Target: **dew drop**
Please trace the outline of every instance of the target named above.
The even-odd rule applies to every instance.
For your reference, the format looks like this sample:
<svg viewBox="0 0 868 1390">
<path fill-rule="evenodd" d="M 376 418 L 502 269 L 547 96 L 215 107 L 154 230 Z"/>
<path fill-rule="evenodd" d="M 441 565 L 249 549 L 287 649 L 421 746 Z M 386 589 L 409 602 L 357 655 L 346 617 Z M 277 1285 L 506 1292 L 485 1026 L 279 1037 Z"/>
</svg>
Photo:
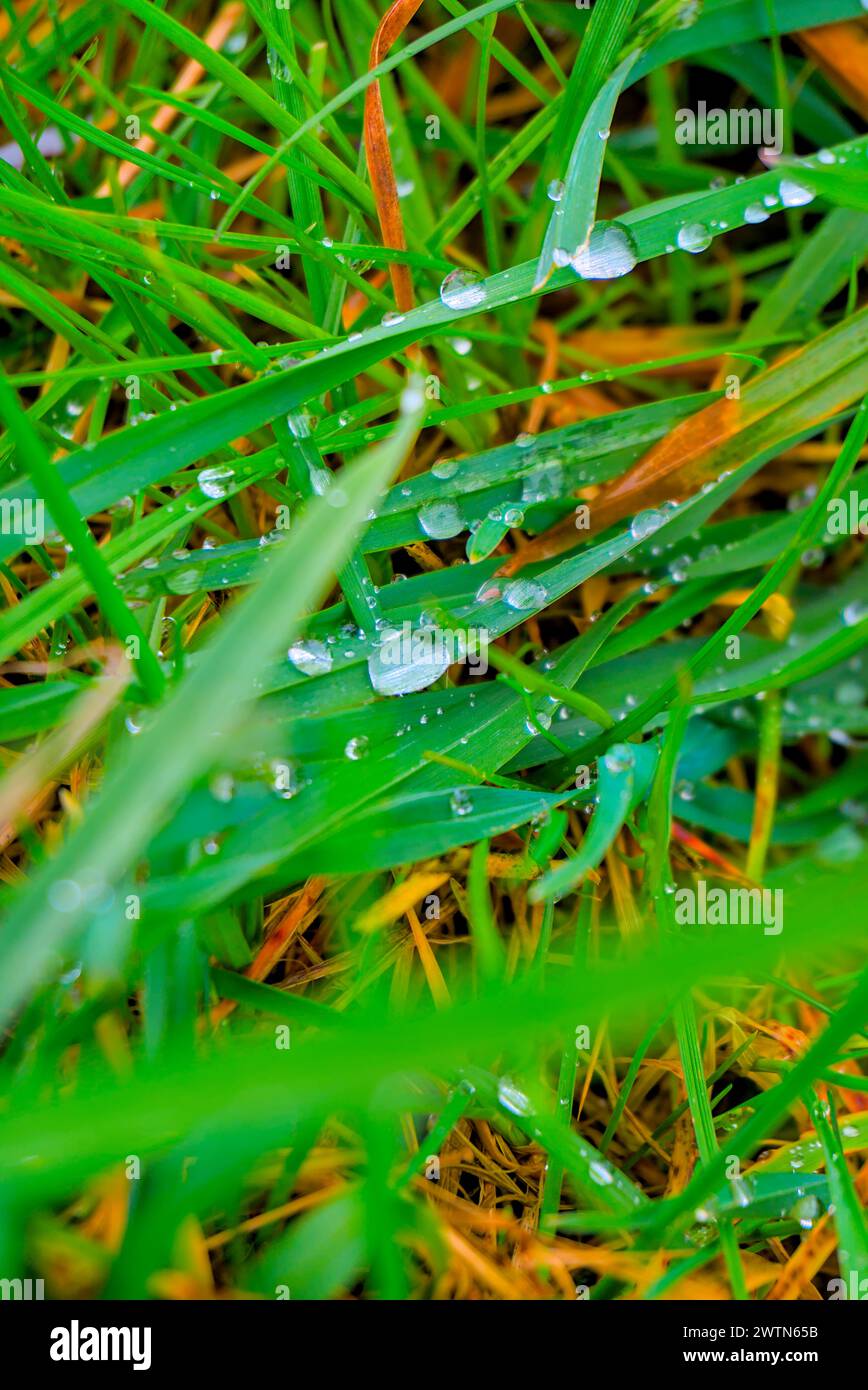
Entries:
<svg viewBox="0 0 868 1390">
<path fill-rule="evenodd" d="M 537 580 L 525 579 L 508 581 L 503 592 L 503 599 L 509 607 L 520 611 L 540 608 L 546 605 L 547 595 L 544 585 Z"/>
<path fill-rule="evenodd" d="M 287 652 L 288 659 L 295 668 L 304 674 L 310 676 L 324 674 L 332 669 L 333 659 L 332 654 L 324 643 L 316 639 L 310 639 L 294 643 Z"/>
<path fill-rule="evenodd" d="M 502 590 L 496 581 L 489 579 L 482 584 L 476 593 L 475 598 L 477 603 L 489 603 L 497 601 L 502 597 Z"/>
<path fill-rule="evenodd" d="M 437 642 L 435 633 L 426 634 L 424 629 L 420 629 L 414 634 L 406 634 L 387 628 L 382 634 L 381 640 L 368 659 L 368 671 L 372 686 L 379 695 L 398 696 L 426 689 L 445 673 L 453 658 L 459 659 L 463 652 L 451 650 L 447 642 Z"/>
<path fill-rule="evenodd" d="M 199 471 L 197 478 L 198 486 L 205 496 L 215 500 L 225 497 L 234 478 L 234 471 L 230 466 L 223 465 Z"/>
<path fill-rule="evenodd" d="M 633 538 L 640 541 L 654 533 L 665 521 L 665 516 L 659 511 L 651 509 L 638 513 L 633 519 L 630 525 L 630 531 Z"/>
<path fill-rule="evenodd" d="M 706 250 L 713 240 L 710 232 L 702 223 L 689 223 L 681 227 L 676 238 L 679 248 L 692 254 L 696 254 Z"/>
<path fill-rule="evenodd" d="M 419 510 L 419 523 L 426 535 L 433 539 L 451 539 L 463 530 L 463 522 L 458 506 L 450 502 L 426 504 Z"/>
<path fill-rule="evenodd" d="M 794 207 L 807 205 L 813 201 L 815 196 L 813 192 L 797 182 L 789 179 L 782 179 L 779 188 L 780 199 L 785 207 Z"/>
<path fill-rule="evenodd" d="M 526 1116 L 532 1114 L 532 1105 L 526 1094 L 507 1076 L 499 1080 L 497 1090 L 498 1100 L 501 1106 L 508 1111 L 518 1116 Z"/>
<path fill-rule="evenodd" d="M 470 794 L 466 789 L 458 788 L 451 794 L 449 803 L 452 814 L 458 817 L 463 817 L 469 814 L 473 811 L 473 802 Z"/>
<path fill-rule="evenodd" d="M 628 273 L 635 267 L 638 258 L 635 243 L 629 233 L 617 223 L 598 223 L 593 229 L 587 246 L 576 251 L 570 262 L 574 271 L 583 279 L 611 279 L 620 277 Z"/>
<path fill-rule="evenodd" d="M 868 602 L 860 600 L 855 600 L 843 608 L 842 616 L 845 625 L 850 627 L 855 626 L 868 617 Z"/>
<path fill-rule="evenodd" d="M 232 800 L 235 792 L 235 782 L 231 773 L 224 772 L 214 775 L 209 784 L 209 789 L 213 797 L 219 802 L 226 803 Z"/>
<path fill-rule="evenodd" d="M 589 1163 L 588 1172 L 590 1177 L 593 1182 L 599 1185 L 609 1185 L 614 1181 L 612 1171 L 601 1161 L 597 1160 L 593 1160 Z"/>
<path fill-rule="evenodd" d="M 616 744 L 606 754 L 603 760 L 606 771 L 616 775 L 632 770 L 635 765 L 635 755 L 631 747 L 627 744 Z"/>
<path fill-rule="evenodd" d="M 463 268 L 458 268 L 447 274 L 440 287 L 440 298 L 445 307 L 456 310 L 464 310 L 477 307 L 484 303 L 486 298 L 486 289 L 483 279 L 477 272 Z"/>
<path fill-rule="evenodd" d="M 458 460 L 454 459 L 442 459 L 436 461 L 432 466 L 431 471 L 432 475 L 437 478 L 443 480 L 449 479 L 457 473 L 459 466 Z"/>
</svg>

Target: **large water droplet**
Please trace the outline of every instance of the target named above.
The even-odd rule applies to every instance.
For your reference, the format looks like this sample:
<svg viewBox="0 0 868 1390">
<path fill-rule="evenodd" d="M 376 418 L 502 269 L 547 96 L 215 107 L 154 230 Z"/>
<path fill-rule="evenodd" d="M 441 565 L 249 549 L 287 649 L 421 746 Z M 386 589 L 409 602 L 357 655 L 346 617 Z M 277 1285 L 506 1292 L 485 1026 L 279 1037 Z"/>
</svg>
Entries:
<svg viewBox="0 0 868 1390">
<path fill-rule="evenodd" d="M 700 223 L 689 223 L 680 228 L 676 238 L 679 248 L 694 254 L 704 251 L 711 244 L 712 236 L 707 227 Z"/>
<path fill-rule="evenodd" d="M 786 178 L 781 180 L 779 187 L 779 192 L 783 205 L 787 207 L 794 207 L 807 205 L 813 201 L 815 196 L 813 192 L 797 182 Z"/>
<path fill-rule="evenodd" d="M 504 1077 L 499 1080 L 497 1090 L 498 1100 L 501 1106 L 508 1111 L 518 1116 L 526 1116 L 532 1113 L 532 1105 L 526 1094 L 508 1077 Z"/>
<path fill-rule="evenodd" d="M 495 579 L 487 579 L 480 587 L 476 593 L 475 598 L 477 603 L 491 603 L 500 600 L 502 596 L 502 589 Z"/>
<path fill-rule="evenodd" d="M 630 525 L 630 531 L 633 538 L 640 541 L 651 535 L 663 524 L 665 517 L 662 512 L 651 509 L 638 513 L 633 519 Z"/>
<path fill-rule="evenodd" d="M 599 1160 L 593 1160 L 589 1163 L 588 1172 L 590 1177 L 593 1182 L 599 1185 L 610 1185 L 614 1180 L 612 1172 L 606 1164 Z"/>
<path fill-rule="evenodd" d="M 440 459 L 433 464 L 431 470 L 432 475 L 442 480 L 450 479 L 458 470 L 459 464 L 457 459 Z"/>
<path fill-rule="evenodd" d="M 845 625 L 850 626 L 855 626 L 868 617 L 868 602 L 861 600 L 854 600 L 843 609 L 842 615 Z"/>
<path fill-rule="evenodd" d="M 367 754 L 369 741 L 367 737 L 362 735 L 350 738 L 345 746 L 344 752 L 347 758 L 354 761 L 359 760 Z"/>
<path fill-rule="evenodd" d="M 440 286 L 440 297 L 443 304 L 448 308 L 456 310 L 464 310 L 477 307 L 484 303 L 486 298 L 486 291 L 483 279 L 476 271 L 458 267 L 447 275 Z"/>
<path fill-rule="evenodd" d="M 448 539 L 456 536 L 463 530 L 463 523 L 460 511 L 456 504 L 449 502 L 427 504 L 419 510 L 419 522 L 426 535 L 433 539 Z"/>
<path fill-rule="evenodd" d="M 473 802 L 470 794 L 466 789 L 458 788 L 451 794 L 449 803 L 452 814 L 458 817 L 463 817 L 469 814 L 473 811 Z"/>
<path fill-rule="evenodd" d="M 234 471 L 230 466 L 222 465 L 200 471 L 197 477 L 197 482 L 200 489 L 207 497 L 215 500 L 223 498 L 227 493 L 234 476 Z"/>
<path fill-rule="evenodd" d="M 563 470 L 560 460 L 554 459 L 536 467 L 522 479 L 522 501 L 528 503 L 541 502 L 559 497 L 563 489 Z"/>
<path fill-rule="evenodd" d="M 506 584 L 503 593 L 504 600 L 508 606 L 516 610 L 524 610 L 537 609 L 546 605 L 547 595 L 544 585 L 536 580 L 528 579 L 512 580 Z"/>
<path fill-rule="evenodd" d="M 454 658 L 461 659 L 462 650 L 452 650 L 446 642 L 441 640 L 437 629 L 418 629 L 413 633 L 388 629 L 383 634 L 382 639 L 368 660 L 368 670 L 373 688 L 380 694 L 390 696 L 401 695 L 426 689 L 445 673 Z"/>
<path fill-rule="evenodd" d="M 289 649 L 287 655 L 289 660 L 296 669 L 306 675 L 312 676 L 326 673 L 331 670 L 333 662 L 332 654 L 324 643 L 316 639 L 295 642 Z"/>
<path fill-rule="evenodd" d="M 629 771 L 635 767 L 635 754 L 629 744 L 616 744 L 606 754 L 603 761 L 607 771 L 614 774 L 621 774 Z"/>
<path fill-rule="evenodd" d="M 592 231 L 588 245 L 576 252 L 571 261 L 574 270 L 582 279 L 612 279 L 625 275 L 635 267 L 638 258 L 635 244 L 632 238 L 623 227 L 616 223 L 598 223 Z"/>
</svg>

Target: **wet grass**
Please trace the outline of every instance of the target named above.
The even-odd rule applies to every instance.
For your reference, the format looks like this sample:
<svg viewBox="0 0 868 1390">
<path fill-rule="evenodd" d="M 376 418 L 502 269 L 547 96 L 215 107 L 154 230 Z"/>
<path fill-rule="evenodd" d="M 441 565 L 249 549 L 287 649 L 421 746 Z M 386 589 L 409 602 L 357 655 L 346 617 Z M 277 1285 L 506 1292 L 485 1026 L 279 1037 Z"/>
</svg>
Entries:
<svg viewBox="0 0 868 1390">
<path fill-rule="evenodd" d="M 480 4 L 264 4 L 81 0 L 10 7 L 0 17 L 0 357 L 0 730 L 2 1110 L 2 1276 L 42 1276 L 51 1298 L 835 1299 L 868 1277 L 868 1093 L 864 943 L 866 756 L 865 600 L 868 190 L 859 0 L 826 0 L 823 31 L 806 0 Z M 697 105 L 780 114 L 780 144 L 679 142 L 677 130 Z"/>
</svg>

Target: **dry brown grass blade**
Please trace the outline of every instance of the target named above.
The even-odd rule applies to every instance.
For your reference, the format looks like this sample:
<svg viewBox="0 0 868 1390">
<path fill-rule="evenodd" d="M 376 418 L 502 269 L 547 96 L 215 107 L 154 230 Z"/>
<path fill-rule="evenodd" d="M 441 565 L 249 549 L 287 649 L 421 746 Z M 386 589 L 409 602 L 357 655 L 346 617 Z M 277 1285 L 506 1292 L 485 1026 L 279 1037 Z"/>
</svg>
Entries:
<svg viewBox="0 0 868 1390">
<path fill-rule="evenodd" d="M 649 368 L 647 375 L 707 378 L 722 354 L 723 345 L 732 341 L 732 330 L 726 326 L 678 324 L 674 325 L 653 325 L 621 326 L 615 331 L 594 326 L 580 330 L 569 337 L 569 346 L 587 357 L 589 366 L 598 362 L 613 367 L 625 367 L 707 350 L 708 356 L 689 363 Z"/>
<path fill-rule="evenodd" d="M 380 84 L 378 80 L 368 87 L 365 98 L 364 132 L 367 163 L 384 245 L 395 250 L 407 249 L 387 132 Z M 371 46 L 369 70 L 379 65 L 421 6 L 423 0 L 396 0 L 380 21 Z M 413 290 L 409 270 L 405 265 L 391 264 L 390 271 L 397 307 L 403 313 L 413 308 Z"/>
<path fill-rule="evenodd" d="M 677 425 L 667 436 L 653 445 L 627 472 L 604 485 L 591 505 L 590 527 L 582 532 L 582 538 L 597 534 L 628 516 L 671 499 L 688 497 L 703 483 L 715 477 L 721 466 L 719 456 L 745 429 L 769 417 L 782 404 L 791 399 L 794 362 L 803 355 L 804 349 L 788 355 L 754 377 L 740 397 L 724 396 Z M 522 548 L 498 572 L 509 575 L 531 562 L 549 559 L 575 546 L 577 534 L 572 514 Z M 849 402 L 849 398 L 819 409 L 811 422 L 818 424 Z"/>
<path fill-rule="evenodd" d="M 83 747 L 92 730 L 98 727 L 108 711 L 118 699 L 130 678 L 130 666 L 121 647 L 106 648 L 103 672 L 76 702 L 69 719 L 9 770 L 0 784 L 0 845 L 5 846 L 15 838 L 19 818 L 25 817 L 38 800 L 45 783 L 67 765 Z"/>
<path fill-rule="evenodd" d="M 837 1236 L 829 1212 L 824 1212 L 810 1232 L 804 1236 L 788 1260 L 767 1297 L 769 1301 L 791 1301 L 810 1295 L 810 1283 L 837 1248 Z M 868 1163 L 861 1168 L 855 1180 L 856 1191 L 863 1203 L 868 1197 Z"/>
<path fill-rule="evenodd" d="M 841 92 L 852 106 L 864 119 L 868 120 L 868 30 L 861 22 L 854 20 L 825 25 L 803 31 L 794 36 L 802 47 L 817 64 L 834 88 Z"/>
<path fill-rule="evenodd" d="M 245 13 L 245 5 L 238 0 L 231 0 L 218 14 L 203 36 L 204 42 L 215 51 L 219 52 Z M 191 59 L 185 64 L 171 90 L 173 94 L 179 95 L 196 86 L 206 71 L 199 62 Z M 179 109 L 167 103 L 158 109 L 150 123 L 155 130 L 162 133 L 170 129 L 180 116 Z M 125 189 L 141 171 L 141 166 L 128 160 L 119 166 L 116 175 L 119 186 Z M 156 145 L 155 139 L 148 134 L 136 141 L 136 148 L 144 152 L 152 152 Z M 96 194 L 96 198 L 111 197 L 111 185 L 106 180 Z"/>
<path fill-rule="evenodd" d="M 449 873 L 443 870 L 424 870 L 413 874 L 401 883 L 397 884 L 361 914 L 355 924 L 355 930 L 363 932 L 372 932 L 391 925 L 402 917 L 408 908 L 412 908 L 448 881 Z"/>
<path fill-rule="evenodd" d="M 315 910 L 326 885 L 325 879 L 313 876 L 305 884 L 301 892 L 294 897 L 287 911 L 283 914 L 275 927 L 270 931 L 252 963 L 243 972 L 246 978 L 256 981 L 263 981 L 287 949 L 293 936 L 304 927 Z M 236 1007 L 236 1000 L 224 999 L 209 1013 L 212 1026 L 220 1024 Z"/>
<path fill-rule="evenodd" d="M 538 376 L 539 385 L 556 376 L 560 349 L 559 336 L 554 325 L 547 320 L 540 320 L 533 326 L 533 334 L 544 345 L 544 355 Z M 546 395 L 539 395 L 531 402 L 524 431 L 529 434 L 538 434 L 545 421 L 550 401 Z"/>
<path fill-rule="evenodd" d="M 449 991 L 432 948 L 413 908 L 408 908 L 406 915 L 410 926 L 413 939 L 426 979 L 430 992 L 435 1004 L 438 1008 L 446 1007 L 450 1001 Z"/>
</svg>

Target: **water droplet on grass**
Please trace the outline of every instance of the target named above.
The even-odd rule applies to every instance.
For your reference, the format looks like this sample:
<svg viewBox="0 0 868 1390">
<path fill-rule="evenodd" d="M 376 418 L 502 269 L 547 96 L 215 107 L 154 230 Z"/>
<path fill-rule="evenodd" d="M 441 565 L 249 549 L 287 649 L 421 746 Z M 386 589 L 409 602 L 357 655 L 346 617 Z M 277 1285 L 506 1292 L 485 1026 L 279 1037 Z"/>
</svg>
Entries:
<svg viewBox="0 0 868 1390">
<path fill-rule="evenodd" d="M 868 617 L 868 602 L 860 600 L 855 600 L 843 608 L 842 616 L 845 626 L 855 626 Z"/>
<path fill-rule="evenodd" d="M 450 539 L 459 534 L 464 527 L 460 511 L 453 502 L 427 504 L 419 510 L 419 523 L 426 535 L 433 539 Z"/>
<path fill-rule="evenodd" d="M 547 603 L 547 596 L 545 588 L 539 581 L 530 579 L 512 580 L 506 584 L 503 593 L 504 600 L 509 607 L 519 611 L 541 608 Z"/>
<path fill-rule="evenodd" d="M 469 814 L 473 811 L 473 802 L 470 793 L 465 789 L 458 788 L 454 791 L 450 797 L 450 809 L 453 815 L 459 817 L 463 817 Z"/>
<path fill-rule="evenodd" d="M 619 744 L 613 746 L 606 754 L 603 761 L 607 771 L 614 774 L 620 774 L 632 770 L 635 765 L 635 755 L 631 747 L 626 744 Z"/>
<path fill-rule="evenodd" d="M 575 253 L 571 260 L 572 269 L 583 279 L 611 279 L 620 277 L 630 272 L 636 265 L 638 258 L 635 243 L 629 233 L 617 223 L 598 223 L 592 231 L 588 245 Z"/>
<path fill-rule="evenodd" d="M 436 461 L 432 466 L 431 471 L 432 475 L 438 479 L 445 480 L 454 476 L 458 470 L 459 465 L 457 459 L 442 459 Z"/>
<path fill-rule="evenodd" d="M 448 648 L 433 641 L 426 643 L 420 640 L 415 650 L 412 638 L 405 642 L 400 634 L 392 630 L 385 630 L 382 641 L 368 659 L 368 672 L 374 690 L 381 695 L 398 696 L 426 689 L 445 673 L 449 666 L 451 653 Z"/>
<path fill-rule="evenodd" d="M 445 307 L 456 310 L 463 310 L 477 307 L 484 303 L 486 298 L 486 288 L 482 277 L 475 271 L 458 267 L 447 275 L 440 286 L 440 298 Z"/>
<path fill-rule="evenodd" d="M 611 1185 L 614 1180 L 612 1172 L 606 1164 L 599 1160 L 592 1160 L 589 1165 L 588 1172 L 590 1177 L 593 1182 L 599 1185 Z"/>
<path fill-rule="evenodd" d="M 296 669 L 306 675 L 312 676 L 326 673 L 332 669 L 333 659 L 332 654 L 324 643 L 316 639 L 310 639 L 294 643 L 287 652 L 288 659 Z"/>
<path fill-rule="evenodd" d="M 481 603 L 488 603 L 498 601 L 502 596 L 502 590 L 498 583 L 493 579 L 489 579 L 482 584 L 475 595 L 476 602 Z"/>
<path fill-rule="evenodd" d="M 212 796 L 218 801 L 224 803 L 231 801 L 235 792 L 235 782 L 231 773 L 224 772 L 215 775 L 208 786 Z"/>
<path fill-rule="evenodd" d="M 633 538 L 640 541 L 651 535 L 663 524 L 665 517 L 661 512 L 651 509 L 638 513 L 633 519 L 630 525 L 630 531 Z"/>
<path fill-rule="evenodd" d="M 711 244 L 712 238 L 710 231 L 702 223 L 687 223 L 679 231 L 676 238 L 679 248 L 693 254 L 701 253 Z"/>
<path fill-rule="evenodd" d="M 198 486 L 205 496 L 215 500 L 225 497 L 234 478 L 234 471 L 231 467 L 224 465 L 202 470 L 197 475 Z"/>
<path fill-rule="evenodd" d="M 813 201 L 815 196 L 813 192 L 797 182 L 789 179 L 782 179 L 778 189 L 784 207 L 794 207 L 807 205 Z"/>
</svg>

